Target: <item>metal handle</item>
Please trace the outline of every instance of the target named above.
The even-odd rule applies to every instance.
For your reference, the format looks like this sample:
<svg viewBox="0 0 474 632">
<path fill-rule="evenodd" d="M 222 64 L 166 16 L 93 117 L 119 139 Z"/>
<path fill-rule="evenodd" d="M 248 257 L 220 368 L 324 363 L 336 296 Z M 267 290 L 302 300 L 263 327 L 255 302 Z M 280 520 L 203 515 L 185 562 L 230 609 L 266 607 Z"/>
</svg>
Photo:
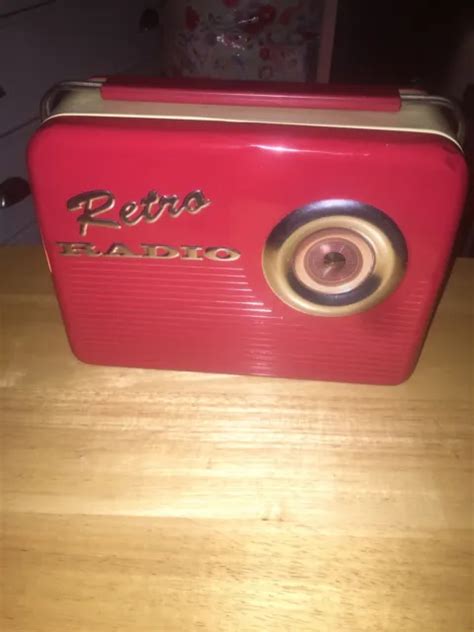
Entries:
<svg viewBox="0 0 474 632">
<path fill-rule="evenodd" d="M 94 89 L 100 88 L 103 84 L 105 80 L 97 79 L 98 80 L 76 81 L 66 81 L 56 84 L 49 89 L 41 100 L 40 109 L 40 113 L 41 121 L 43 121 L 50 116 L 55 103 L 58 97 L 61 93 L 79 89 L 89 88 Z"/>
<path fill-rule="evenodd" d="M 24 179 L 20 177 L 13 177 L 7 179 L 0 184 L 0 209 L 4 209 L 12 206 L 20 202 L 30 194 L 30 188 L 28 182 Z"/>
</svg>

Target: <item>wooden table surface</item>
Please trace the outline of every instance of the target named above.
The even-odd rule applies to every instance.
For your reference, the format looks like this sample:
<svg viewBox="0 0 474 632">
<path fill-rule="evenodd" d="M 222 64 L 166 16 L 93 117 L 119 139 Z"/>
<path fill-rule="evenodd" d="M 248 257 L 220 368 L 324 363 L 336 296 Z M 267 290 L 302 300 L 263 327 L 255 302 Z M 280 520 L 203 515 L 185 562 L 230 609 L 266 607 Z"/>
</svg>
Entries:
<svg viewBox="0 0 474 632">
<path fill-rule="evenodd" d="M 82 364 L 70 354 L 42 254 L 38 248 L 1 249 L 2 356 L 1 363 L 3 474 L 3 632 L 205 631 L 210 632 L 472 632 L 473 626 L 472 366 L 473 358 L 472 334 L 474 261 L 458 259 L 413 378 L 397 388 L 95 367 Z"/>
</svg>

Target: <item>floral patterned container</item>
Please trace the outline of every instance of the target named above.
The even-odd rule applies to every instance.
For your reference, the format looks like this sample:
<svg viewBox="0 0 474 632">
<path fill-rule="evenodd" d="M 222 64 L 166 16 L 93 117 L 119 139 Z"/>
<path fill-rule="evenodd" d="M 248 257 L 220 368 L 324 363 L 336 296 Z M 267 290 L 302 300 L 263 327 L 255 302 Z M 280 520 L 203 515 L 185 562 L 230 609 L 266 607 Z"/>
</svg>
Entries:
<svg viewBox="0 0 474 632">
<path fill-rule="evenodd" d="M 189 76 L 218 78 L 287 81 L 306 81 L 314 70 L 317 60 L 318 40 L 323 2 L 319 0 L 272 0 L 267 2 L 255 0 L 166 0 L 163 9 L 162 33 L 164 73 L 169 76 Z"/>
</svg>

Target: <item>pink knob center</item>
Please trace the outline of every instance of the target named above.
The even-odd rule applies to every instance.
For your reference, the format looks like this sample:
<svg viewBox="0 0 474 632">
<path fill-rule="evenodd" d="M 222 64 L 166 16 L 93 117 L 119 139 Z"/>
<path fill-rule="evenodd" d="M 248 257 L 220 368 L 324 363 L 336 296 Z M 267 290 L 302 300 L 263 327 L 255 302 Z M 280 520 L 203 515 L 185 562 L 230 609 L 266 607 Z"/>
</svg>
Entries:
<svg viewBox="0 0 474 632">
<path fill-rule="evenodd" d="M 367 240 L 360 234 L 351 230 L 339 228 L 321 230 L 303 240 L 295 249 L 293 260 L 293 269 L 297 278 L 310 289 L 329 294 L 341 293 L 353 290 L 361 284 L 373 270 L 375 259 L 374 251 Z"/>
</svg>

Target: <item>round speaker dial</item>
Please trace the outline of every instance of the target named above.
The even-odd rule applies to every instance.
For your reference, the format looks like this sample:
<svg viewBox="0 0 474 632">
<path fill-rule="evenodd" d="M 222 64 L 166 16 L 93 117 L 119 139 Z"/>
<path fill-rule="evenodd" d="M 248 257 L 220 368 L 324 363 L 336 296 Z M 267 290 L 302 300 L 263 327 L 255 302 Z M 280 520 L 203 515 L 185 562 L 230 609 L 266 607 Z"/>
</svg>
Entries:
<svg viewBox="0 0 474 632">
<path fill-rule="evenodd" d="M 407 252 L 404 238 L 395 223 L 385 214 L 373 207 L 349 200 L 329 200 L 309 205 L 290 214 L 277 225 L 268 238 L 263 255 L 263 267 L 266 278 L 271 288 L 284 302 L 298 310 L 313 314 L 329 316 L 346 315 L 366 310 L 383 300 L 396 288 L 403 275 L 407 259 Z"/>
</svg>

